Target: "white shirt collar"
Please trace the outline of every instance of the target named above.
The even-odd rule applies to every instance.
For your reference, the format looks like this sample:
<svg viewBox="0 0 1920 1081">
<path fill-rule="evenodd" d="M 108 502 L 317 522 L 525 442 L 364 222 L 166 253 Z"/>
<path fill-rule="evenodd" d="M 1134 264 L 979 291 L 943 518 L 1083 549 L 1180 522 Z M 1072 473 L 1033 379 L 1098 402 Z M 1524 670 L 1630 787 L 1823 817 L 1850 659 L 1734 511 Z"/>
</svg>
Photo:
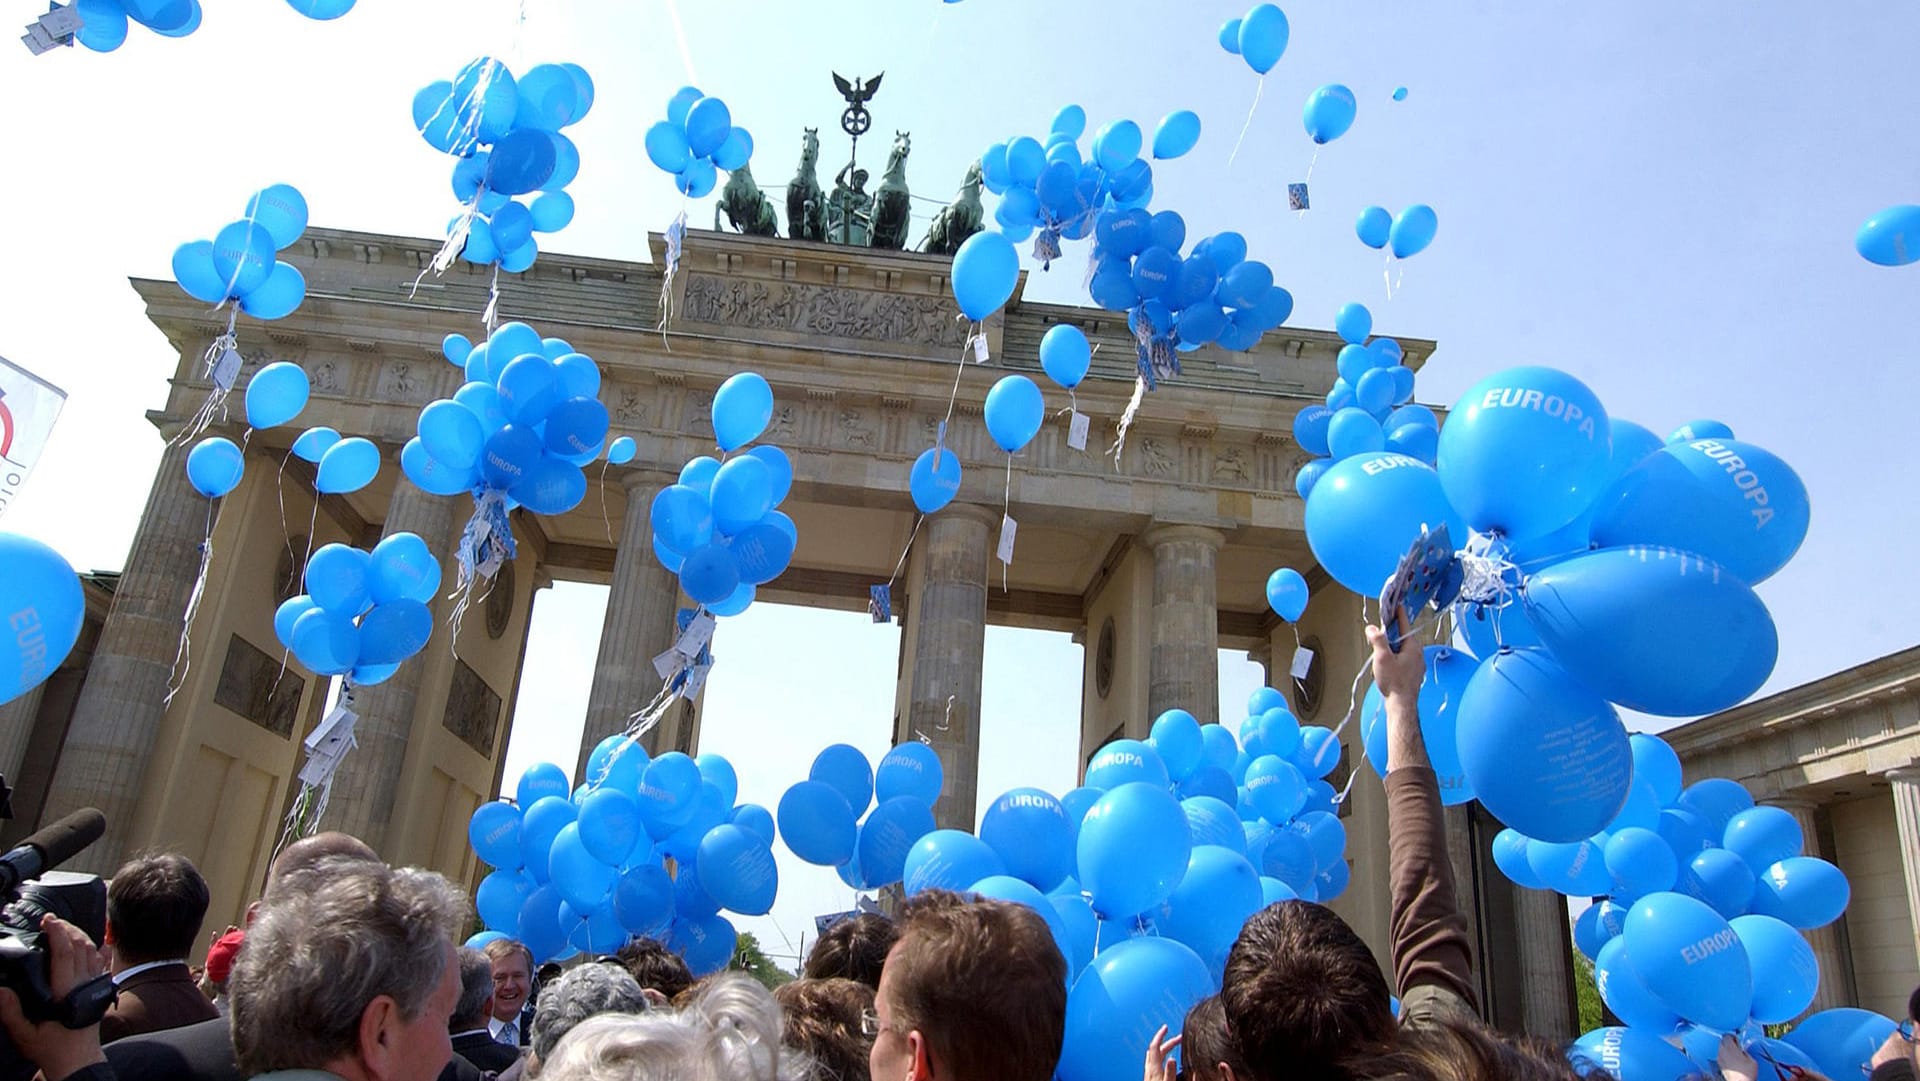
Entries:
<svg viewBox="0 0 1920 1081">
<path fill-rule="evenodd" d="M 486 1028 L 473 1029 L 450 1033 L 450 1039 L 456 1039 L 465 1036 L 480 1034 L 491 1036 L 491 1032 L 490 1027 Z"/>
<path fill-rule="evenodd" d="M 164 960 L 144 963 L 130 967 L 113 977 L 113 983 L 117 987 L 133 976 L 146 971 L 170 965 L 186 966 L 186 959 Z"/>
<path fill-rule="evenodd" d="M 517 1014 L 513 1019 L 504 1021 L 497 1018 L 489 1019 L 488 1030 L 495 1040 L 500 1040 L 504 1036 L 511 1036 L 517 1044 L 519 1018 Z"/>
</svg>

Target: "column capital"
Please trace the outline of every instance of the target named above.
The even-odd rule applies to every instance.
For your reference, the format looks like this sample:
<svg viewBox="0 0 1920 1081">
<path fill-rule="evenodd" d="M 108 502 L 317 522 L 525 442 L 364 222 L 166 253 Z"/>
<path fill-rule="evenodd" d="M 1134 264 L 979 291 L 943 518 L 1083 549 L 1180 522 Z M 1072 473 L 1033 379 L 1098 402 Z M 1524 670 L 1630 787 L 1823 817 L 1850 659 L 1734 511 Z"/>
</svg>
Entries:
<svg viewBox="0 0 1920 1081">
<path fill-rule="evenodd" d="M 1225 533 L 1211 527 L 1187 524 L 1156 523 L 1140 534 L 1140 541 L 1150 548 L 1158 548 L 1166 544 L 1184 542 L 1204 544 L 1216 552 L 1224 546 Z"/>
<path fill-rule="evenodd" d="M 1910 763 L 1885 771 L 1882 775 L 1888 782 L 1920 786 L 1920 763 Z"/>
<path fill-rule="evenodd" d="M 1757 800 L 1757 804 L 1791 810 L 1803 810 L 1809 812 L 1822 805 L 1822 801 L 1796 791 L 1765 796 Z"/>
<path fill-rule="evenodd" d="M 659 486 L 663 487 L 677 482 L 677 476 L 661 471 L 651 469 L 631 468 L 622 470 L 618 477 L 618 482 L 630 496 L 637 488 Z"/>
<path fill-rule="evenodd" d="M 941 517 L 956 517 L 974 520 L 992 529 L 998 527 L 1006 513 L 983 505 L 968 503 L 955 502 L 929 516 L 929 524 Z"/>
</svg>

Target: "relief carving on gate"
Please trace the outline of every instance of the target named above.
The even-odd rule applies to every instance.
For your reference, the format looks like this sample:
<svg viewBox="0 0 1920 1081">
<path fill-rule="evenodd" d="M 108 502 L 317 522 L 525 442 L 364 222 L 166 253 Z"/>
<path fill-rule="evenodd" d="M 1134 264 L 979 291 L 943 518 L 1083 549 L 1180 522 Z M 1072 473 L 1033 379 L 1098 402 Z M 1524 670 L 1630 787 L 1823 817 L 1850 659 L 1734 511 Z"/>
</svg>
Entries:
<svg viewBox="0 0 1920 1081">
<path fill-rule="evenodd" d="M 968 333 L 952 305 L 932 296 L 903 295 L 790 283 L 731 280 L 710 275 L 689 276 L 681 316 L 690 322 L 833 337 L 958 348 L 964 344 Z"/>
</svg>

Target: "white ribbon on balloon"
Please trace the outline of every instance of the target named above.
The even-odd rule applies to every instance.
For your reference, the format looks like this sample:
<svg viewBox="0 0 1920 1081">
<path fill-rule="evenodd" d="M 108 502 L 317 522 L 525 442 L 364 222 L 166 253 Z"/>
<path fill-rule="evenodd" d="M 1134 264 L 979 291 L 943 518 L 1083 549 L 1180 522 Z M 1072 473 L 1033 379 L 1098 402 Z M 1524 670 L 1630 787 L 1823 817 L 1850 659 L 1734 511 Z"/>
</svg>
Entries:
<svg viewBox="0 0 1920 1081">
<path fill-rule="evenodd" d="M 191 629 L 204 595 L 213 552 L 211 533 L 216 500 L 208 499 L 203 541 L 199 544 L 200 563 L 186 606 L 182 626 L 163 704 L 169 706 L 182 687 L 190 667 Z"/>
</svg>

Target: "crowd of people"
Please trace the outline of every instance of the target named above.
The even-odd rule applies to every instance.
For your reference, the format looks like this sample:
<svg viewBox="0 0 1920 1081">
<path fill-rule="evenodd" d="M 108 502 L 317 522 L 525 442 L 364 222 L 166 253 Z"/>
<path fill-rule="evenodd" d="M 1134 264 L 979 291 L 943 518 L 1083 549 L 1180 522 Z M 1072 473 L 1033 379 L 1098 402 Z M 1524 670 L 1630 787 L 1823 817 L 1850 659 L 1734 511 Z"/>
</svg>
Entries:
<svg viewBox="0 0 1920 1081">
<path fill-rule="evenodd" d="M 510 939 L 462 948 L 471 908 L 459 888 L 437 873 L 389 866 L 356 838 L 330 832 L 291 843 L 273 861 L 262 897 L 208 949 L 202 973 L 190 967 L 209 902 L 207 885 L 189 860 L 174 854 L 142 855 L 118 870 L 109 886 L 106 925 L 97 936 L 49 914 L 41 924 L 55 1000 L 110 972 L 117 1000 L 100 1022 L 73 1029 L 60 1017 L 29 1020 L 16 993 L 0 987 L 0 1017 L 17 1057 L 49 1081 L 240 1081 L 524 1081 L 1052 1081 L 1059 1060 L 1067 1010 L 1066 964 L 1041 916 L 1021 905 L 929 889 L 906 899 L 892 917 L 861 913 L 830 926 L 806 958 L 801 977 L 772 992 L 737 971 L 696 980 L 680 958 L 658 942 L 637 937 L 615 954 L 536 971 L 530 951 Z M 1162 1027 L 1147 1046 L 1143 1081 L 1571 1081 L 1584 1073 L 1556 1045 L 1495 1032 L 1480 1021 L 1466 926 L 1457 910 L 1436 779 L 1422 746 L 1416 703 L 1425 665 L 1418 649 L 1395 654 L 1371 627 L 1374 672 L 1387 711 L 1392 983 L 1356 932 L 1327 907 L 1295 900 L 1272 905 L 1248 920 L 1229 954 L 1221 991 L 1190 1008 L 1177 1035 Z M 1920 1081 L 1910 1024 L 1891 1036 L 1871 1062 L 1871 1081 Z M 1727 1081 L 1757 1081 L 1753 1062 L 1730 1040 L 1719 1064 Z"/>
</svg>

